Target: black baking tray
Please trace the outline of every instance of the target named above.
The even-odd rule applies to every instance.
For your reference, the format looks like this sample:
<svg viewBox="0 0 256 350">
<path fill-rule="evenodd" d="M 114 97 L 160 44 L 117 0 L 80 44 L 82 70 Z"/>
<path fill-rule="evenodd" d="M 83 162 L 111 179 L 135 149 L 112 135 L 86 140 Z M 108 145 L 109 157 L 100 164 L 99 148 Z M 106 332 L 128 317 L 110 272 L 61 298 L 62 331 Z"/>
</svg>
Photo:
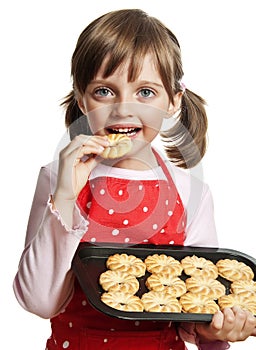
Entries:
<svg viewBox="0 0 256 350">
<path fill-rule="evenodd" d="M 94 245 L 86 242 L 81 242 L 74 256 L 72 263 L 72 268 L 88 300 L 94 308 L 110 316 L 128 320 L 144 320 L 188 322 L 210 322 L 212 318 L 212 314 L 181 313 L 139 312 L 129 312 L 117 310 L 108 306 L 101 301 L 101 296 L 104 291 L 99 283 L 99 277 L 101 273 L 107 270 L 106 265 L 106 261 L 109 256 L 118 253 L 132 254 L 139 258 L 143 259 L 152 254 L 163 254 L 170 255 L 179 261 L 186 256 L 190 256 L 194 255 L 208 259 L 215 263 L 220 259 L 235 259 L 246 264 L 251 267 L 256 279 L 256 259 L 244 253 L 232 249 L 216 248 L 189 247 L 177 246 L 146 245 L 144 244 L 125 247 L 118 245 L 111 244 L 111 246 L 102 244 Z M 137 294 L 139 296 L 148 291 L 145 285 L 145 281 L 150 274 L 146 272 L 145 276 L 138 279 L 140 283 L 140 288 Z M 230 282 L 219 276 L 218 280 L 226 286 L 226 294 L 229 294 Z M 183 273 L 180 277 L 185 280 L 188 276 Z"/>
</svg>

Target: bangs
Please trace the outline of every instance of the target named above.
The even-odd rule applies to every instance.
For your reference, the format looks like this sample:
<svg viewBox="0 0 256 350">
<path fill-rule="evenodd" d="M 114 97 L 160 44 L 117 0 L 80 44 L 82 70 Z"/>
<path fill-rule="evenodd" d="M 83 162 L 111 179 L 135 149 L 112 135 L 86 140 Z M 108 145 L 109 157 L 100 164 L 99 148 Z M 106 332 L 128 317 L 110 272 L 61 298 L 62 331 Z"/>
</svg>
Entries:
<svg viewBox="0 0 256 350">
<path fill-rule="evenodd" d="M 115 17 L 113 13 L 109 16 L 102 16 L 86 28 L 78 40 L 77 46 L 72 59 L 72 72 L 75 88 L 82 94 L 91 80 L 95 78 L 96 74 L 104 63 L 104 68 L 103 77 L 108 77 L 114 73 L 116 69 L 126 62 L 129 58 L 130 62 L 128 73 L 128 81 L 134 81 L 140 73 L 144 59 L 147 54 L 151 54 L 157 70 L 158 70 L 166 90 L 171 99 L 174 95 L 176 90 L 175 83 L 176 78 L 181 79 L 183 73 L 181 68 L 179 74 L 177 74 L 177 65 L 174 61 L 174 57 L 180 56 L 179 47 L 177 40 L 173 34 L 160 22 L 156 19 L 148 16 L 147 14 L 140 10 L 135 11 L 133 16 L 127 16 L 127 10 L 124 10 Z M 95 28 L 92 31 L 90 27 Z"/>
</svg>

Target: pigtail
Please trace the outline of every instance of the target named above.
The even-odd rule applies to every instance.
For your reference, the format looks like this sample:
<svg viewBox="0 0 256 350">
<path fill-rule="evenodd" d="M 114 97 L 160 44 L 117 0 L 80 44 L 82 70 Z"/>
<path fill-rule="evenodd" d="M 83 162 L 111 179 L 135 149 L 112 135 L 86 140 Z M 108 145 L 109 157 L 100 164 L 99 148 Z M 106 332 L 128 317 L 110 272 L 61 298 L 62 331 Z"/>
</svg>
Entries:
<svg viewBox="0 0 256 350">
<path fill-rule="evenodd" d="M 62 103 L 61 102 L 61 106 L 63 106 L 65 110 L 65 123 L 66 127 L 68 127 L 77 119 L 82 115 L 82 113 L 79 107 L 76 99 L 74 90 L 72 90 L 64 99 Z"/>
<path fill-rule="evenodd" d="M 208 123 L 205 108 L 205 100 L 188 89 L 185 89 L 182 97 L 181 106 L 181 111 L 175 125 L 169 130 L 161 132 L 161 135 L 165 145 L 165 150 L 169 159 L 181 168 L 191 168 L 200 162 L 206 151 L 206 135 Z"/>
<path fill-rule="evenodd" d="M 77 135 L 81 134 L 90 135 L 92 134 L 86 117 L 79 108 L 75 94 L 73 89 L 64 99 L 64 100 L 61 104 L 61 106 L 63 106 L 65 110 L 65 124 L 69 131 L 70 136 L 71 140 Z"/>
</svg>

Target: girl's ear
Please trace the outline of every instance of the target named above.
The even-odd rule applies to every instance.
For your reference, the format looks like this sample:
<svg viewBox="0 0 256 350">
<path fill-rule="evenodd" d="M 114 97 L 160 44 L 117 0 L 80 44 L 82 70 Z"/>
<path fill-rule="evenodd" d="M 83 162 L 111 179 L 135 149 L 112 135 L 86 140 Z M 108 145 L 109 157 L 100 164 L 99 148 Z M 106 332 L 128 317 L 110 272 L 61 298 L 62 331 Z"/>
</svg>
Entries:
<svg viewBox="0 0 256 350">
<path fill-rule="evenodd" d="M 170 117 L 174 115 L 179 109 L 180 111 L 181 106 L 181 102 L 183 94 L 183 92 L 179 91 L 181 92 L 179 92 L 175 95 L 173 101 L 175 102 L 171 103 L 171 101 L 169 107 L 167 114 L 168 112 L 168 117 Z"/>
</svg>

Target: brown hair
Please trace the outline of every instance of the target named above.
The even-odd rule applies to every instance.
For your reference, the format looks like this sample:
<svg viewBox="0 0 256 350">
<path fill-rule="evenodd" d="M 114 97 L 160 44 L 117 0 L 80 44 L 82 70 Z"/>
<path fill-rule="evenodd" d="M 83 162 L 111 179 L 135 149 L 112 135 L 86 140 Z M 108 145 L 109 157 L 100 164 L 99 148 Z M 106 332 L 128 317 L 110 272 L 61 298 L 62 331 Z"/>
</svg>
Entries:
<svg viewBox="0 0 256 350">
<path fill-rule="evenodd" d="M 88 25 L 80 35 L 72 57 L 71 72 L 74 90 L 67 96 L 62 104 L 66 109 L 65 124 L 70 128 L 80 120 L 86 121 L 86 117 L 80 118 L 82 114 L 77 103 L 76 96 L 85 92 L 87 86 L 97 73 L 106 55 L 110 56 L 103 77 L 108 77 L 129 57 L 131 62 L 128 73 L 129 81 L 134 81 L 139 74 L 144 57 L 148 53 L 152 54 L 157 68 L 169 97 L 172 102 L 176 93 L 183 90 L 180 83 L 183 73 L 179 42 L 173 33 L 162 23 L 158 19 L 151 17 L 141 10 L 137 9 L 125 9 L 111 12 L 99 17 Z M 171 161 L 184 168 L 190 168 L 197 164 L 204 155 L 206 148 L 207 119 L 203 99 L 186 88 L 182 97 L 181 111 L 176 125 L 169 130 L 161 133 L 164 142 L 167 155 Z M 87 126 L 86 132 L 90 131 Z"/>
</svg>

